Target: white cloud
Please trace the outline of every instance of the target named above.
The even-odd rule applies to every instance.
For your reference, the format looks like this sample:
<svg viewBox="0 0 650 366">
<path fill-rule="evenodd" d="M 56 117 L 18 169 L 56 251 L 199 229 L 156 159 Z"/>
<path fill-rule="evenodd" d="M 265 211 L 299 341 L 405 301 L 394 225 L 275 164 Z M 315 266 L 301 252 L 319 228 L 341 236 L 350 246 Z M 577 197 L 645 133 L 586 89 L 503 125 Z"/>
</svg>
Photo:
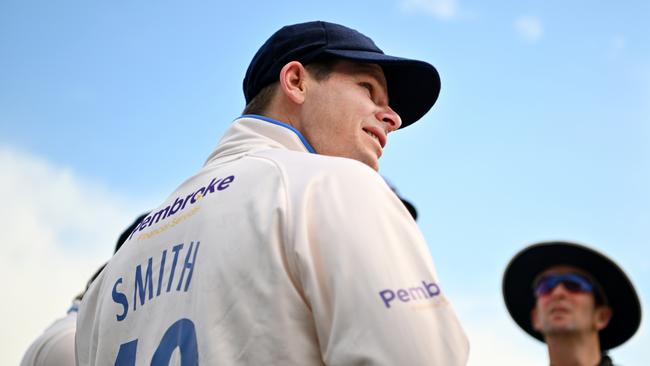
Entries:
<svg viewBox="0 0 650 366">
<path fill-rule="evenodd" d="M 521 16 L 515 20 L 514 25 L 517 32 L 525 41 L 533 43 L 538 41 L 542 37 L 543 33 L 543 27 L 540 19 L 534 16 Z"/>
<path fill-rule="evenodd" d="M 403 9 L 409 12 L 423 12 L 434 17 L 441 19 L 450 19 L 456 17 L 458 14 L 458 4 L 457 0 L 402 0 L 401 4 Z"/>
<path fill-rule="evenodd" d="M 0 347 L 0 365 L 18 364 L 29 344 L 54 320 L 64 315 L 73 297 L 83 289 L 89 277 L 112 253 L 115 241 L 120 233 L 140 211 L 138 207 L 130 207 L 126 200 L 90 181 L 79 178 L 70 170 L 55 166 L 46 161 L 10 148 L 0 146 L 0 196 L 2 200 L 2 209 L 0 215 L 0 241 L 3 251 L 0 261 L 0 276 L 3 280 L 2 295 L 3 300 L 0 304 L 0 313 L 4 314 L 5 336 Z"/>
</svg>

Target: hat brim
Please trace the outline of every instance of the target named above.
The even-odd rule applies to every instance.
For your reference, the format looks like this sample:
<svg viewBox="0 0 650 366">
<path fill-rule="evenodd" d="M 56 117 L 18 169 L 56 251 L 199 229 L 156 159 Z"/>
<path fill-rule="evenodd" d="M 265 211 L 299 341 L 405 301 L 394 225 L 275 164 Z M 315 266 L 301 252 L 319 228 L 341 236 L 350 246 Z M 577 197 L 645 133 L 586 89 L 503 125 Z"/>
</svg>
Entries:
<svg viewBox="0 0 650 366">
<path fill-rule="evenodd" d="M 603 350 L 614 348 L 622 344 L 634 335 L 640 325 L 641 317 L 641 308 L 638 296 L 630 280 L 620 267 L 611 260 L 602 254 L 589 248 L 571 242 L 545 242 L 529 246 L 520 252 L 511 260 L 504 273 L 502 288 L 505 304 L 511 316 L 520 327 L 530 335 L 544 343 L 543 335 L 534 329 L 531 322 L 531 313 L 536 301 L 533 293 L 532 284 L 537 275 L 552 266 L 559 265 L 568 265 L 576 267 L 590 274 L 601 285 L 613 314 L 608 326 L 599 332 L 600 345 Z"/>
<path fill-rule="evenodd" d="M 438 72 L 431 64 L 421 61 L 402 58 L 375 52 L 352 50 L 335 50 L 329 49 L 322 53 L 344 59 L 379 64 L 382 68 L 386 76 L 390 107 L 401 116 L 402 124 L 400 128 L 408 126 L 423 117 L 435 103 L 439 96 L 441 84 Z"/>
</svg>

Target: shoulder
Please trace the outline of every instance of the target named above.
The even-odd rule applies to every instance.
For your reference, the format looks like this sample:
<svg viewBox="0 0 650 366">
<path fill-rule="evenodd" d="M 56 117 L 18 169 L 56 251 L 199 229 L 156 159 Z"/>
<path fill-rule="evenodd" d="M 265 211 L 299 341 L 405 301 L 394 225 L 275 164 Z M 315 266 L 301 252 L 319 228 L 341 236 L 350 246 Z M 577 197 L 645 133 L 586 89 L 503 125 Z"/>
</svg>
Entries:
<svg viewBox="0 0 650 366">
<path fill-rule="evenodd" d="M 299 185 L 312 184 L 320 182 L 328 182 L 332 183 L 337 182 L 344 183 L 349 182 L 364 183 L 368 185 L 380 187 L 386 186 L 385 182 L 377 172 L 363 163 L 352 159 L 299 152 L 283 150 L 269 150 L 255 154 L 256 157 L 267 159 L 273 163 L 281 174 L 283 174 L 291 185 Z"/>
<path fill-rule="evenodd" d="M 75 361 L 74 354 L 74 343 L 76 323 L 76 312 L 71 312 L 65 317 L 58 320 L 47 329 L 46 329 L 42 335 L 33 342 L 24 356 L 20 366 L 53 365 L 73 365 Z"/>
</svg>

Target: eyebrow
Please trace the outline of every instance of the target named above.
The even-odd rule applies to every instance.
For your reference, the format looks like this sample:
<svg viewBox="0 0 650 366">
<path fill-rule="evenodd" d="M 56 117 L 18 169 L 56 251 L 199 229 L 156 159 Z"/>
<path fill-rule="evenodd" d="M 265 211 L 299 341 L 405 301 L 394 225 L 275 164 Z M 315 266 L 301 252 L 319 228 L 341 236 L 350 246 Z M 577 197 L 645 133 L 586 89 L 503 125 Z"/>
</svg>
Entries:
<svg viewBox="0 0 650 366">
<path fill-rule="evenodd" d="M 357 71 L 367 73 L 374 77 L 377 82 L 384 90 L 387 102 L 388 102 L 388 96 L 389 98 L 387 80 L 383 68 L 377 64 L 365 63 L 355 63 L 354 66 Z"/>
<path fill-rule="evenodd" d="M 385 84 L 381 81 L 386 81 L 385 76 L 383 70 L 380 66 L 376 64 L 362 63 L 357 63 L 359 64 L 355 64 L 355 68 L 359 69 L 359 71 L 364 72 L 371 74 L 375 77 L 380 81 L 380 84 Z M 379 69 L 376 68 L 379 67 Z"/>
</svg>

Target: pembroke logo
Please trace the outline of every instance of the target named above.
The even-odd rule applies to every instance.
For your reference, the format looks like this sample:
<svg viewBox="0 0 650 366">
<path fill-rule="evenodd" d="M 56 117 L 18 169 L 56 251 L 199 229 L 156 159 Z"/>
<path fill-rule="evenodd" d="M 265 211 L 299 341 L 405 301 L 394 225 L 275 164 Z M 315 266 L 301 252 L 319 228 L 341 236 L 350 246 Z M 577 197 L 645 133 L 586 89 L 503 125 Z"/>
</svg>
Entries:
<svg viewBox="0 0 650 366">
<path fill-rule="evenodd" d="M 134 234 L 143 230 L 158 222 L 162 222 L 178 213 L 183 211 L 187 207 L 191 206 L 210 194 L 227 189 L 235 179 L 235 175 L 230 175 L 224 178 L 213 178 L 210 183 L 184 196 L 180 196 L 175 199 L 173 203 L 156 212 L 152 212 L 146 217 L 142 221 L 130 234 L 129 241 Z M 185 215 L 180 215 L 174 219 L 172 223 L 166 223 L 163 228 L 159 228 L 156 233 L 162 232 L 167 228 L 176 225 L 196 212 L 197 206 Z M 145 236 L 144 238 L 151 236 Z"/>
<path fill-rule="evenodd" d="M 389 309 L 392 307 L 401 303 L 408 303 L 412 302 L 417 303 L 422 303 L 422 301 L 431 300 L 440 296 L 441 292 L 440 287 L 434 282 L 429 282 L 422 280 L 421 285 L 411 287 L 391 289 L 385 289 L 379 292 L 379 295 L 385 307 Z"/>
</svg>

